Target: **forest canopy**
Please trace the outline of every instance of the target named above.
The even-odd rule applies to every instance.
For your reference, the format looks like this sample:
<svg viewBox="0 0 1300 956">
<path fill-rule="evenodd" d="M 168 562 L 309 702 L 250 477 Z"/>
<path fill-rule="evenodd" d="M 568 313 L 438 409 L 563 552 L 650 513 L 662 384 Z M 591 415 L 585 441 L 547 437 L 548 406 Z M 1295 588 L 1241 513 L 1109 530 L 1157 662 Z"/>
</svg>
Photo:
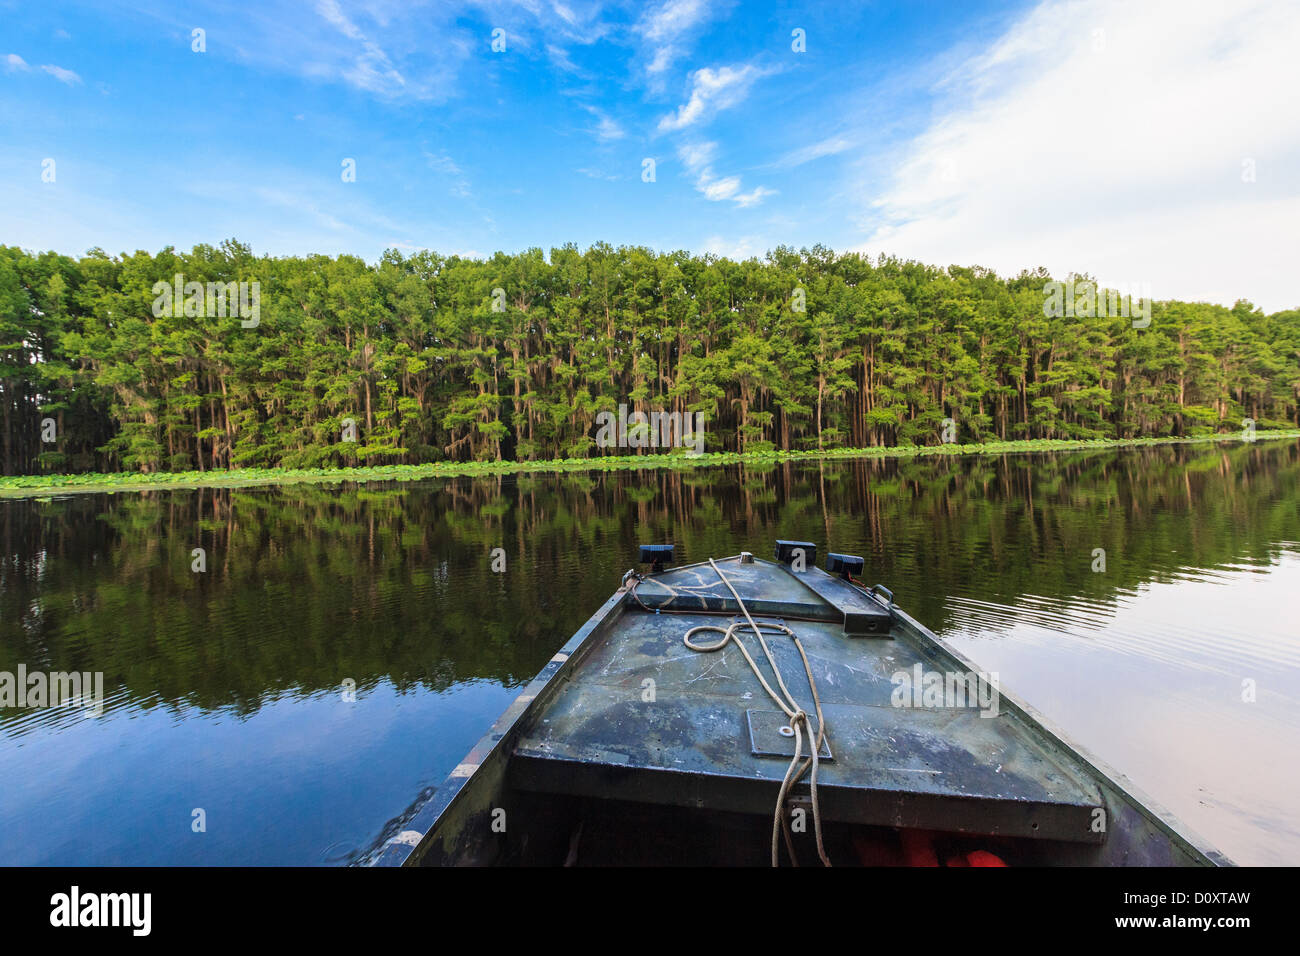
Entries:
<svg viewBox="0 0 1300 956">
<path fill-rule="evenodd" d="M 1300 310 L 1265 315 L 1244 299 L 1233 306 L 1158 300 L 1149 305 L 1149 323 L 1120 314 L 1089 318 L 1045 308 L 1046 270 L 1002 278 L 988 270 L 781 247 L 760 262 L 597 244 L 474 259 L 390 250 L 373 266 L 354 256 L 256 257 L 247 245 L 230 242 L 112 257 L 97 248 L 79 259 L 0 245 L 0 403 L 4 475 L 86 471 L 160 471 L 566 458 L 630 452 L 596 447 L 598 414 L 619 409 L 704 415 L 706 451 L 796 450 L 1022 439 L 1196 436 L 1239 430 L 1249 418 L 1260 428 L 1300 426 Z M 221 309 L 181 307 L 190 285 L 222 295 Z M 163 285 L 178 291 L 159 307 Z"/>
</svg>

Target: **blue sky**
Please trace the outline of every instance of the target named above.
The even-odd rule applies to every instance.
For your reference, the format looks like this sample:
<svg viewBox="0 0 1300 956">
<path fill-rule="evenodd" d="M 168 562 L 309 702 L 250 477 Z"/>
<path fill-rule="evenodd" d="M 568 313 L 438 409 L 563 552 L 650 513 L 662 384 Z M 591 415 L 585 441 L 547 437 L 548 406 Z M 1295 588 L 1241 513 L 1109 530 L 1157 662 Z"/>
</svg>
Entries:
<svg viewBox="0 0 1300 956">
<path fill-rule="evenodd" d="M 648 4 L 549 2 L 460 4 L 340 0 L 187 5 L 148 2 L 0 4 L 0 242 L 78 255 L 96 244 L 113 253 L 238 238 L 269 254 L 354 253 L 373 260 L 388 246 L 474 255 L 600 240 L 746 257 L 785 243 L 891 253 L 932 262 L 1089 272 L 1108 282 L 1148 282 L 1156 298 L 1250 299 L 1270 309 L 1293 307 L 1300 164 L 1294 49 L 1300 44 L 1293 5 L 1271 0 L 1245 0 L 1227 13 L 1210 4 L 1105 0 L 1029 3 L 712 3 L 678 0 Z M 342 161 L 356 162 L 356 182 L 342 181 Z M 195 28 L 205 30 L 206 53 L 192 51 Z M 646 158 L 656 160 L 654 183 L 641 180 Z M 45 159 L 55 160 L 55 182 L 40 178 Z M 505 52 L 491 50 L 495 29 L 505 30 Z M 805 31 L 806 52 L 792 50 L 795 29 Z"/>
</svg>

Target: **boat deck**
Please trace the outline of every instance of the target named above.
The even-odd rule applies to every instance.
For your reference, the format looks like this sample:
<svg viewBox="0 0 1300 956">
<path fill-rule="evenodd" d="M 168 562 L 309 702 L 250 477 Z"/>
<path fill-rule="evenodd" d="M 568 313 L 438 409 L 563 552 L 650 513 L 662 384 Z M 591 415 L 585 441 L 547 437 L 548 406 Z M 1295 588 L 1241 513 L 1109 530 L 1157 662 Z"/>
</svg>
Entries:
<svg viewBox="0 0 1300 956">
<path fill-rule="evenodd" d="M 1014 710 L 981 708 L 978 700 L 924 700 L 925 706 L 900 706 L 897 674 L 935 671 L 935 663 L 895 625 L 887 604 L 816 568 L 800 572 L 780 563 L 732 558 L 717 561 L 757 620 L 783 620 L 798 633 L 813 669 L 828 730 L 817 782 L 823 820 L 1092 843 L 1105 839 L 1095 824 L 1103 796 L 1085 768 L 1029 731 Z M 770 815 L 793 751 L 793 740 L 778 731 L 787 722 L 734 644 L 710 654 L 685 647 L 682 637 L 690 627 L 743 620 L 734 599 L 707 563 L 664 571 L 637 587 L 641 602 L 688 613 L 651 613 L 629 595 L 618 623 L 592 645 L 537 721 L 522 730 L 510 754 L 510 785 L 521 790 Z M 810 715 L 816 713 L 798 653 L 790 639 L 779 634 L 766 638 L 790 691 Z M 755 637 L 741 637 L 774 685 Z M 808 793 L 806 780 L 794 790 L 796 803 Z M 695 639 L 710 644 L 722 635 L 706 632 Z"/>
</svg>

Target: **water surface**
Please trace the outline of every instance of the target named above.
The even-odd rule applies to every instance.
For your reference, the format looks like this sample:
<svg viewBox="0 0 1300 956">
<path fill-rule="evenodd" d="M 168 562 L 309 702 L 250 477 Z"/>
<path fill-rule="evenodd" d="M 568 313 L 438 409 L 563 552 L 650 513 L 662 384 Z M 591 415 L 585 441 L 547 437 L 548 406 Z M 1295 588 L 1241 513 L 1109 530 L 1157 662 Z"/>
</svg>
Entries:
<svg viewBox="0 0 1300 956">
<path fill-rule="evenodd" d="M 360 858 L 420 794 L 437 785 L 509 701 L 617 585 L 639 542 L 674 541 L 681 561 L 770 548 L 775 537 L 796 537 L 867 556 L 867 579 L 889 584 L 900 604 L 1239 862 L 1300 864 L 1300 698 L 1300 442 L 1268 442 L 966 458 L 887 459 L 705 469 L 234 489 L 185 489 L 0 501 L 0 671 L 103 671 L 108 700 L 100 717 L 76 707 L 0 709 L 0 859 L 12 864 L 340 864 Z M 505 549 L 506 573 L 491 571 L 493 548 Z M 206 551 L 206 572 L 192 571 L 194 547 Z"/>
</svg>

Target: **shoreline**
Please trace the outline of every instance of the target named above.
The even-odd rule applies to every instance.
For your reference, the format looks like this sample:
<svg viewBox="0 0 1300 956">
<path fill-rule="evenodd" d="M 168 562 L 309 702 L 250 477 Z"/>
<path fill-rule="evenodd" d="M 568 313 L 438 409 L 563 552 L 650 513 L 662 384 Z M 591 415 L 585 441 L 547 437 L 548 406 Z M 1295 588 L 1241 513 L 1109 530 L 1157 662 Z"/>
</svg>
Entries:
<svg viewBox="0 0 1300 956">
<path fill-rule="evenodd" d="M 709 467 L 733 464 L 757 464 L 865 458 L 899 458 L 1023 453 L 1139 447 L 1157 445 L 1244 442 L 1239 432 L 1206 436 L 1122 439 L 1041 439 L 987 442 L 981 444 L 917 446 L 889 446 L 801 451 L 740 452 L 715 452 L 698 455 L 674 454 L 609 456 L 601 458 L 530 461 L 440 462 L 417 465 L 354 466 L 324 469 L 251 468 L 232 471 L 132 473 L 9 476 L 0 478 L 0 498 L 39 498 L 66 493 L 106 493 L 195 488 L 232 488 L 304 483 L 410 481 L 438 478 L 495 476 L 522 474 Z M 1300 429 L 1257 432 L 1253 441 L 1300 439 Z"/>
</svg>

